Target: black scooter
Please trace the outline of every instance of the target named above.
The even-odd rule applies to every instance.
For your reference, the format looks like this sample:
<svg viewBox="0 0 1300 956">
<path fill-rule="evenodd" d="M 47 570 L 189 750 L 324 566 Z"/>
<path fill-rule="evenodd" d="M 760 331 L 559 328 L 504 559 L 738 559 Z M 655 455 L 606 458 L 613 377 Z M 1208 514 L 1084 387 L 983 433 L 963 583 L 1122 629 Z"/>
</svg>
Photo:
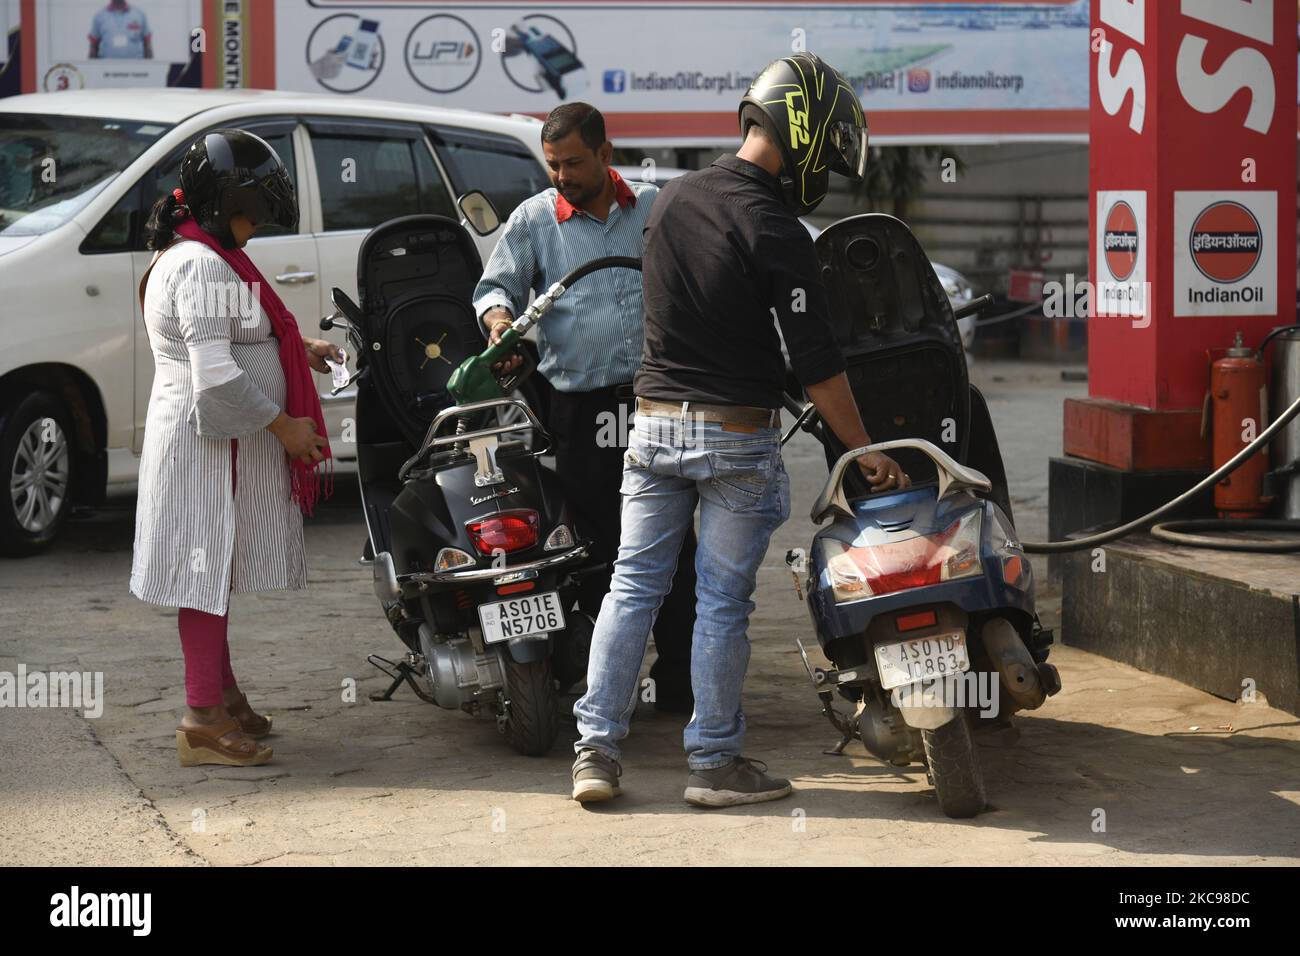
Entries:
<svg viewBox="0 0 1300 956">
<path fill-rule="evenodd" d="M 492 713 L 509 744 L 521 754 L 540 755 L 550 750 L 558 731 L 558 693 L 583 677 L 593 622 L 573 608 L 578 577 L 593 570 L 587 543 L 578 539 L 556 475 L 539 461 L 551 442 L 533 409 L 518 397 L 536 361 L 501 379 L 502 397 L 457 406 L 446 388 L 453 370 L 486 346 L 470 301 L 483 267 L 473 240 L 462 224 L 437 215 L 396 218 L 373 229 L 361 244 L 358 260 L 359 305 L 334 288 L 335 314 L 322 319 L 321 329 L 343 328 L 357 358 L 355 431 L 359 477 L 376 593 L 386 618 L 408 652 L 399 663 L 372 655 L 368 660 L 393 680 L 374 700 L 388 700 L 404 682 L 423 700 L 445 708 Z M 496 227 L 497 218 L 482 194 L 470 194 L 458 204 L 472 225 Z"/>
</svg>

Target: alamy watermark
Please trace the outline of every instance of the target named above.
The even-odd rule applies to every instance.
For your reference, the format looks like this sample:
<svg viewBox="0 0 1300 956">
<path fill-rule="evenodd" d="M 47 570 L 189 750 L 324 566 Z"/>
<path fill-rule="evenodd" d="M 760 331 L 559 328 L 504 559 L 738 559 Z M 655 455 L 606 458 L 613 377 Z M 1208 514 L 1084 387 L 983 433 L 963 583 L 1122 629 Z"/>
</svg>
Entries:
<svg viewBox="0 0 1300 956">
<path fill-rule="evenodd" d="M 1152 282 L 1102 280 L 1095 284 L 1086 279 L 1079 280 L 1071 273 L 1066 273 L 1063 281 L 1053 280 L 1043 283 L 1043 315 L 1047 318 L 1087 318 L 1095 316 L 1099 318 L 1117 317 L 1133 319 L 1133 328 L 1144 328 L 1150 325 L 1149 308 L 1152 301 Z"/>
<path fill-rule="evenodd" d="M 0 671 L 0 708 L 81 708 L 86 718 L 99 718 L 103 712 L 103 672 L 28 671 L 25 664 L 19 664 L 16 672 Z"/>
<path fill-rule="evenodd" d="M 956 708 L 979 707 L 979 717 L 992 718 L 997 716 L 1000 708 L 999 675 L 985 671 L 967 671 L 938 678 L 925 679 L 914 683 L 896 687 L 891 690 L 891 701 L 895 707 L 922 707 L 926 708 L 947 707 Z"/>
</svg>

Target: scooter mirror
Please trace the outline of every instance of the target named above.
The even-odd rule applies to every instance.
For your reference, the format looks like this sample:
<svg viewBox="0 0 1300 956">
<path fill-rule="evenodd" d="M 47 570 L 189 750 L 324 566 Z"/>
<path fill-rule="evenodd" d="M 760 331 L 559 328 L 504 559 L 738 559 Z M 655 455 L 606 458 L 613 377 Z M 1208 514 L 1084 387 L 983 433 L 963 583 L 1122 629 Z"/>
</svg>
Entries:
<svg viewBox="0 0 1300 956">
<path fill-rule="evenodd" d="M 490 199 L 482 191 L 475 190 L 464 194 L 457 200 L 457 206 L 468 225 L 481 236 L 489 235 L 500 226 L 500 218 Z"/>
<path fill-rule="evenodd" d="M 331 291 L 331 301 L 335 309 L 339 313 L 353 325 L 356 326 L 360 324 L 361 314 L 361 309 L 343 290 L 334 286 Z"/>
</svg>

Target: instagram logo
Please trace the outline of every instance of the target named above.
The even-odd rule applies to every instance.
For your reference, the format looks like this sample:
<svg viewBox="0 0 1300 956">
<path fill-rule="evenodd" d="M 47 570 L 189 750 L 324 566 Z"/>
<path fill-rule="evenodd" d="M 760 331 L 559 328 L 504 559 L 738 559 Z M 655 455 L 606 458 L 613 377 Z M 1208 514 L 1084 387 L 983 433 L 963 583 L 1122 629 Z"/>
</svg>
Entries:
<svg viewBox="0 0 1300 956">
<path fill-rule="evenodd" d="M 928 91 L 931 85 L 931 74 L 929 70 L 924 68 L 912 68 L 907 71 L 907 88 L 909 92 L 916 93 L 920 93 Z"/>
</svg>

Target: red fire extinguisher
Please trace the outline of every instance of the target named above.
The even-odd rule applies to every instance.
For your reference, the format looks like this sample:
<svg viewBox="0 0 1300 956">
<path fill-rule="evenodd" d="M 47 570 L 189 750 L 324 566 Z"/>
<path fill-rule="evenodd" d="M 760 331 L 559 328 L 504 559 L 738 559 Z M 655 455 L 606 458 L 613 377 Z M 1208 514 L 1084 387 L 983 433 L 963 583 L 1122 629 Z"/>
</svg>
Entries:
<svg viewBox="0 0 1300 956">
<path fill-rule="evenodd" d="M 1210 389 L 1213 468 L 1217 469 L 1237 454 L 1264 430 L 1267 411 L 1265 366 L 1254 350 L 1244 346 L 1241 332 L 1237 332 L 1234 343 L 1225 356 L 1211 363 Z M 1263 449 L 1215 485 L 1215 506 L 1222 518 L 1254 518 L 1265 512 L 1270 502 L 1264 495 L 1264 479 L 1268 469 L 1267 449 Z"/>
</svg>

